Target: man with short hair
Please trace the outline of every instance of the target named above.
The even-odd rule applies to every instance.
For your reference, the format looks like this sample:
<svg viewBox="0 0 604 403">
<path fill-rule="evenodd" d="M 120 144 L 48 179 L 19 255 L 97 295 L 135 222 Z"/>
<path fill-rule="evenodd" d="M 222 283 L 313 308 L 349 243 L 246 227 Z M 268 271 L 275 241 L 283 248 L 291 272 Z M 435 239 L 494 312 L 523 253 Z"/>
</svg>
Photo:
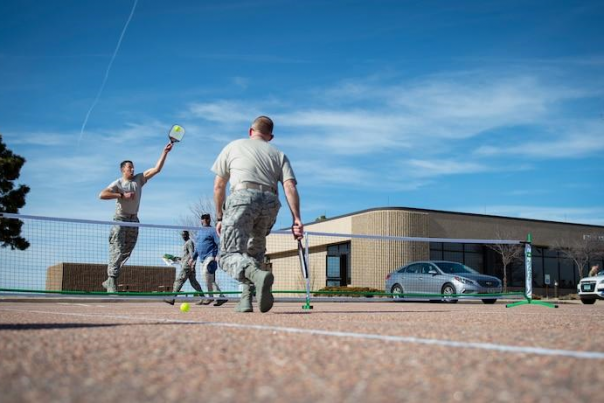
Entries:
<svg viewBox="0 0 604 403">
<path fill-rule="evenodd" d="M 215 301 L 214 306 L 220 306 L 227 302 L 227 300 L 215 280 L 215 273 L 217 269 L 217 258 L 220 242 L 217 232 L 210 224 L 211 220 L 210 214 L 201 214 L 201 222 L 202 228 L 197 233 L 195 241 L 196 245 L 195 251 L 192 255 L 190 260 L 192 265 L 199 256 L 201 264 L 201 270 L 206 279 L 206 284 L 209 292 L 213 293 L 214 286 L 220 294 L 220 298 Z M 209 299 L 200 302 L 199 304 L 204 305 L 210 304 L 213 301 L 211 293 Z"/>
<path fill-rule="evenodd" d="M 255 287 L 260 312 L 267 312 L 272 308 L 274 300 L 271 289 L 274 279 L 272 272 L 262 270 L 266 246 L 266 237 L 275 223 L 280 206 L 277 190 L 278 182 L 282 183 L 293 220 L 292 231 L 295 239 L 301 239 L 303 235 L 303 226 L 300 215 L 300 205 L 296 179 L 289 160 L 285 154 L 269 143 L 273 138 L 273 122 L 268 116 L 260 116 L 254 120 L 249 131 L 249 138 L 236 140 L 228 144 L 221 152 L 212 166 L 212 170 L 216 175 L 214 185 L 214 200 L 216 209 L 217 231 L 221 238 L 221 249 L 220 258 L 221 268 L 242 284 L 241 300 L 234 310 L 241 312 L 253 312 L 251 286 Z M 230 182 L 231 194 L 226 199 L 226 185 Z"/>
<path fill-rule="evenodd" d="M 173 147 L 173 143 L 168 143 L 164 148 L 155 166 L 141 173 L 134 175 L 134 163 L 128 160 L 121 162 L 120 167 L 122 176 L 100 192 L 99 198 L 103 200 L 116 199 L 116 209 L 114 217 L 114 221 L 139 223 L 138 214 L 142 192 L 142 187 L 154 176 L 161 172 L 167 156 Z M 123 266 L 129 258 L 136 244 L 138 236 L 138 226 L 132 226 L 114 225 L 111 230 L 109 241 L 110 247 L 110 257 L 107 271 L 108 279 L 101 284 L 109 292 L 117 292 L 117 279 Z"/>
<path fill-rule="evenodd" d="M 195 265 L 195 261 L 190 258 L 195 252 L 195 247 L 193 242 L 190 238 L 189 231 L 182 231 L 181 236 L 185 242 L 183 246 L 182 256 L 179 258 L 181 269 L 175 279 L 172 292 L 176 293 L 180 291 L 187 280 L 189 280 L 192 287 L 199 292 L 202 299 L 200 302 L 203 301 L 204 293 L 199 283 L 196 278 Z M 175 302 L 175 298 L 165 299 L 163 300 L 172 306 Z"/>
</svg>

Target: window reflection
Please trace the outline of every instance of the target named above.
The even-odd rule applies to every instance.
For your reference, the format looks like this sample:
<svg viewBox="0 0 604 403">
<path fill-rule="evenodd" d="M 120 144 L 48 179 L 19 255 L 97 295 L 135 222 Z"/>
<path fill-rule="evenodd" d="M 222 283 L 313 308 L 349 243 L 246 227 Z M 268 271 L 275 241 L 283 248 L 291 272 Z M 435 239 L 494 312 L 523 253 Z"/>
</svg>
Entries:
<svg viewBox="0 0 604 403">
<path fill-rule="evenodd" d="M 502 259 L 500 254 L 484 245 L 478 244 L 446 243 L 435 242 L 430 244 L 430 260 L 447 260 L 459 262 L 473 268 L 482 273 L 494 275 L 502 279 L 503 275 Z M 553 287 L 557 281 L 560 288 L 575 289 L 579 281 L 579 274 L 575 264 L 571 260 L 565 259 L 556 250 L 543 247 L 533 246 L 532 251 L 532 270 L 533 286 L 539 288 L 547 286 Z M 515 287 L 525 287 L 525 268 L 524 259 L 511 264 L 507 267 L 508 285 Z M 604 268 L 604 259 L 598 259 L 594 262 L 590 262 L 589 268 L 594 263 L 600 263 Z M 550 281 L 546 285 L 546 279 Z"/>
</svg>

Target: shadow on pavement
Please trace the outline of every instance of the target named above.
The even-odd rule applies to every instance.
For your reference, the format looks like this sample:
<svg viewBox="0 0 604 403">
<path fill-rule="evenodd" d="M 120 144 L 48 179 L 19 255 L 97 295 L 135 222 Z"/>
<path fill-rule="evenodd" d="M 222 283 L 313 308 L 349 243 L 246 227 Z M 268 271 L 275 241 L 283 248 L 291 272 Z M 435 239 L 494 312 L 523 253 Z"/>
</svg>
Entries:
<svg viewBox="0 0 604 403">
<path fill-rule="evenodd" d="M 24 323 L 19 324 L 0 324 L 0 331 L 5 330 L 33 330 L 56 329 L 64 329 L 85 328 L 106 327 L 123 326 L 126 324 L 93 324 L 71 323 L 30 323 L 32 324 Z"/>
<path fill-rule="evenodd" d="M 318 311 L 306 312 L 276 312 L 272 314 L 279 315 L 291 315 L 324 314 L 385 314 L 397 314 L 420 313 L 441 313 L 454 312 L 449 310 L 422 310 L 418 311 L 404 310 L 399 311 L 385 310 L 375 310 L 371 311 L 367 310 L 346 310 L 328 311 L 316 310 Z"/>
</svg>

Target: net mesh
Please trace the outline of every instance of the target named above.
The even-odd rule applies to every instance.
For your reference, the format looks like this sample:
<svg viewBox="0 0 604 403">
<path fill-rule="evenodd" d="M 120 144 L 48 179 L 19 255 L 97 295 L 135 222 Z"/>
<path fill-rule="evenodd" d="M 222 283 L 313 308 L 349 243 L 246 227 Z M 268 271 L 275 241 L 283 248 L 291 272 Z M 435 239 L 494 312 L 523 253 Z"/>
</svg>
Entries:
<svg viewBox="0 0 604 403">
<path fill-rule="evenodd" d="M 449 242 L 453 245 L 481 245 L 494 241 L 375 236 L 308 232 L 303 241 L 309 269 L 308 285 L 302 270 L 297 244 L 289 231 L 273 231 L 267 238 L 267 251 L 263 267 L 273 272 L 275 279 L 273 290 L 278 298 L 305 298 L 307 285 L 313 298 L 358 296 L 384 298 L 441 299 L 449 300 L 467 298 L 496 299 L 504 296 L 521 295 L 525 288 L 516 288 L 514 293 L 505 293 L 499 278 L 487 278 L 488 270 L 484 267 L 476 268 L 479 273 L 437 271 L 425 264 L 412 270 L 401 269 L 413 261 L 428 261 L 434 253 L 434 246 Z M 117 291 L 126 296 L 164 296 L 172 293 L 175 277 L 181 269 L 178 263 L 173 264 L 165 255 L 181 256 L 184 241 L 180 235 L 183 230 L 189 231 L 193 240 L 200 227 L 173 226 L 26 216 L 5 213 L 0 220 L 21 220 L 23 224 L 21 235 L 31 243 L 26 250 L 14 250 L 6 246 L 0 250 L 0 292 L 14 292 L 107 295 L 101 283 L 106 279 L 109 256 L 109 238 L 112 228 L 118 225 L 138 228 L 138 238 L 131 256 L 121 270 L 117 282 Z M 238 297 L 240 284 L 219 268 L 216 272 L 216 282 L 227 297 Z M 207 293 L 205 276 L 198 261 L 196 265 L 196 278 Z M 196 292 L 187 281 L 180 293 L 190 296 Z M 519 241 L 499 241 L 515 245 Z"/>
</svg>

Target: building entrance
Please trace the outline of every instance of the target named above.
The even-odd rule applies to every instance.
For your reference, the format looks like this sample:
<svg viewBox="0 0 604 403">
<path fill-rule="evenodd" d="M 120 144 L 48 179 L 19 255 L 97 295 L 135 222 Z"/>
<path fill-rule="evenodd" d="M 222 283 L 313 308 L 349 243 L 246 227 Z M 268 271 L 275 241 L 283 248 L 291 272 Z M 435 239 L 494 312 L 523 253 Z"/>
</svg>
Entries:
<svg viewBox="0 0 604 403">
<path fill-rule="evenodd" d="M 328 246 L 327 250 L 326 275 L 326 286 L 345 287 L 351 283 L 350 264 L 350 243 L 345 243 L 341 244 Z"/>
</svg>

